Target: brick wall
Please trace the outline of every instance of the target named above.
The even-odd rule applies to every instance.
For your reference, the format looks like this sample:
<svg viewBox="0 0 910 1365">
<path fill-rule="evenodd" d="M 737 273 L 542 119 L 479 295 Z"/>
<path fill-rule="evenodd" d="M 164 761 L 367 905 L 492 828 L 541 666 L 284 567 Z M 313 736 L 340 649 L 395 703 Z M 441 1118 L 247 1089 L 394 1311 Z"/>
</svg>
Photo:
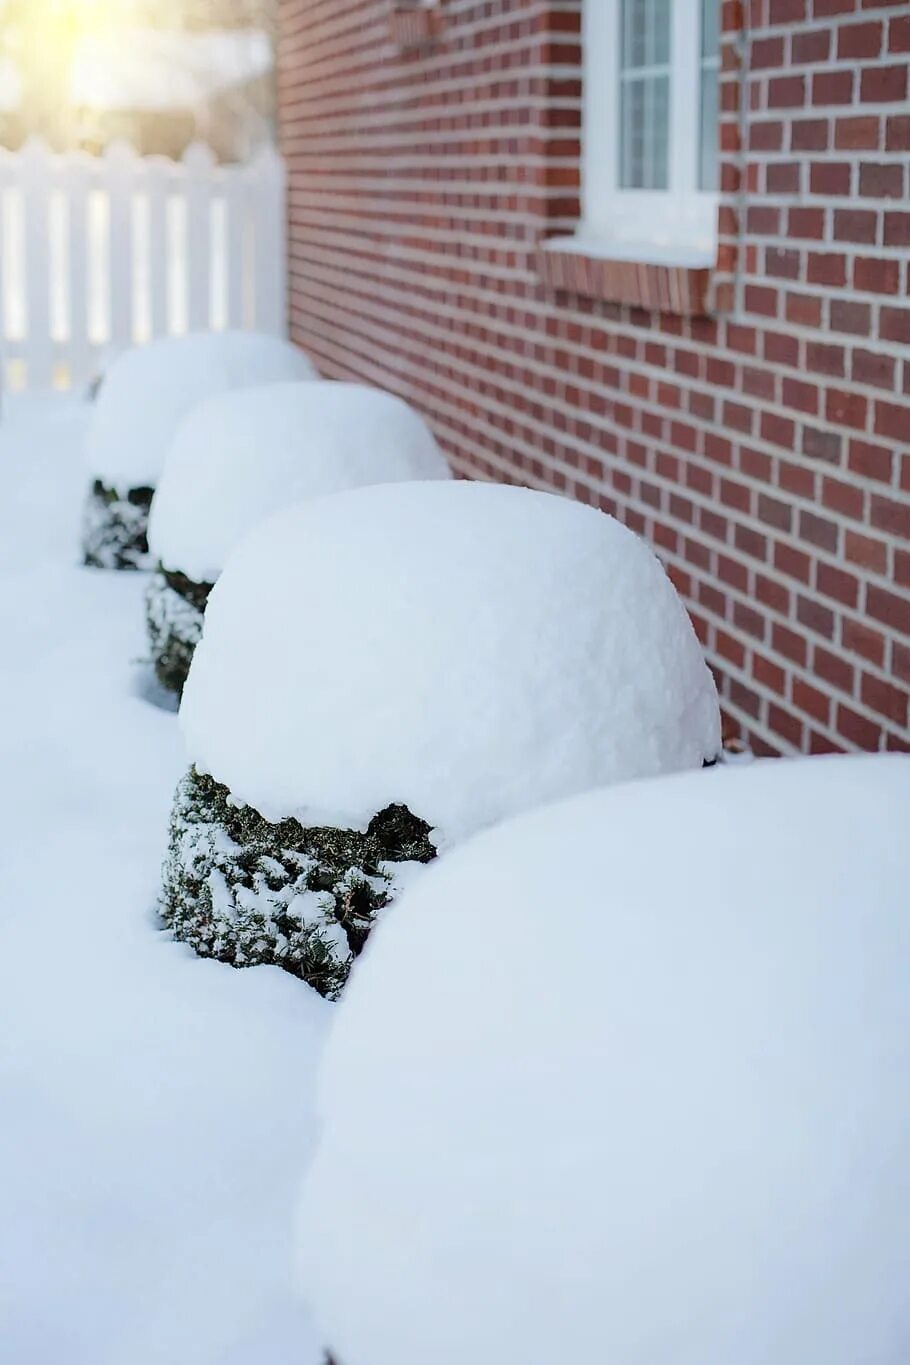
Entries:
<svg viewBox="0 0 910 1365">
<path fill-rule="evenodd" d="M 389 38 L 389 0 L 282 0 L 281 133 L 291 172 L 291 331 L 327 375 L 369 381 L 399 392 L 428 414 L 458 469 L 469 475 L 554 488 L 613 512 L 654 544 L 683 594 L 717 675 L 731 733 L 742 732 L 762 751 L 910 748 L 910 306 L 908 302 L 910 5 L 849 0 L 724 0 L 721 243 L 717 317 L 680 317 L 562 291 L 540 273 L 541 239 L 572 228 L 578 211 L 580 92 L 579 0 L 443 0 L 445 34 L 424 51 L 401 51 Z"/>
</svg>

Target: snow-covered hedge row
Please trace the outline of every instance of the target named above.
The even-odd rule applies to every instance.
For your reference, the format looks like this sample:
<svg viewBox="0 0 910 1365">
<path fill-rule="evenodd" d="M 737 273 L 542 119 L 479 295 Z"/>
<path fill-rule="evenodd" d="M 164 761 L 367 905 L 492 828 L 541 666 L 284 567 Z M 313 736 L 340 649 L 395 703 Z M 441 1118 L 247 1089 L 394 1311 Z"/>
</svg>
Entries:
<svg viewBox="0 0 910 1365">
<path fill-rule="evenodd" d="M 83 554 L 85 564 L 109 568 L 144 567 L 150 491 L 156 488 L 165 455 L 180 419 L 204 398 L 221 391 L 250 384 L 316 377 L 310 361 L 296 348 L 277 338 L 252 332 L 222 332 L 159 339 L 121 354 L 108 367 L 96 396 L 86 443 L 86 458 L 91 481 L 84 529 Z"/>
<path fill-rule="evenodd" d="M 275 960 L 320 984 L 307 958 L 315 901 L 300 903 L 301 924 L 285 928 L 287 906 L 309 886 L 311 843 L 337 837 L 343 851 L 329 916 L 342 922 L 343 877 L 367 875 L 359 842 L 391 807 L 436 850 L 527 807 L 601 784 L 703 765 L 721 748 L 717 695 L 687 615 L 652 551 L 618 523 L 593 509 L 546 494 L 495 485 L 429 482 L 364 488 L 301 504 L 262 523 L 235 550 L 208 601 L 205 632 L 193 659 L 180 713 L 190 759 L 209 784 L 192 777 L 175 804 L 164 915 L 179 936 L 234 962 Z M 255 837 L 225 818 L 233 803 L 249 810 Z M 366 904 L 365 931 L 377 905 Z"/>
<path fill-rule="evenodd" d="M 337 1359 L 347 1365 L 544 1365 L 570 1361 L 630 1365 L 864 1365 L 905 1360 L 910 1337 L 907 1277 L 910 1218 L 910 990 L 910 758 L 893 756 L 771 761 L 614 787 L 523 816 L 486 833 L 428 868 L 382 923 L 353 972 L 325 1055 L 321 1086 L 322 1140 L 307 1181 L 301 1220 L 300 1284 Z"/>
<path fill-rule="evenodd" d="M 148 619 L 152 656 L 160 682 L 171 691 L 181 693 L 201 627 L 205 601 L 233 549 L 247 531 L 269 515 L 298 501 L 368 484 L 450 478 L 450 470 L 426 422 L 401 399 L 377 389 L 346 383 L 306 382 L 252 387 L 216 395 L 193 409 L 180 424 L 167 455 L 152 509 L 149 532 L 152 555 L 160 567 L 149 592 Z"/>
</svg>

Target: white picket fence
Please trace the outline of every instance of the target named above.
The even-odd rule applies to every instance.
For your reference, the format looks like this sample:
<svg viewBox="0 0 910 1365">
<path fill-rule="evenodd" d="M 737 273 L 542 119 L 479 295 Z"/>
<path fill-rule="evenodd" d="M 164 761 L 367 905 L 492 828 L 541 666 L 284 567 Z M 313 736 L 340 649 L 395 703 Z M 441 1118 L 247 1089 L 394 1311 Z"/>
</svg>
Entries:
<svg viewBox="0 0 910 1365">
<path fill-rule="evenodd" d="M 36 390 L 85 384 L 119 350 L 161 335 L 178 335 L 186 331 L 246 327 L 284 335 L 286 324 L 285 167 L 276 151 L 266 150 L 246 166 L 217 166 L 209 149 L 194 143 L 179 163 L 158 157 L 142 158 L 126 143 L 114 143 L 101 158 L 82 154 L 53 155 L 41 141 L 31 140 L 18 152 L 0 151 L 0 378 L 6 388 Z"/>
</svg>

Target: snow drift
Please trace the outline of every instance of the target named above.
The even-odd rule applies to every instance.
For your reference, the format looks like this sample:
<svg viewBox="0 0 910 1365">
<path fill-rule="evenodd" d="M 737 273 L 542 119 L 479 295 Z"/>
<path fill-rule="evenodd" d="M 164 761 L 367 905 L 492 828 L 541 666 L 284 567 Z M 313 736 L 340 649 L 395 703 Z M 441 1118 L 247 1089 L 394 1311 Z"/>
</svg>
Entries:
<svg viewBox="0 0 910 1365">
<path fill-rule="evenodd" d="M 446 855 L 405 894 L 374 935 L 353 974 L 323 1061 L 321 1146 L 307 1180 L 302 1219 L 301 1282 L 331 1348 L 345 1365 L 549 1365 L 557 1361 L 621 1362 L 625 1365 L 902 1365 L 910 1356 L 910 1092 L 910 846 L 910 759 L 893 756 L 767 762 L 611 788 L 523 816 Z"/>
</svg>

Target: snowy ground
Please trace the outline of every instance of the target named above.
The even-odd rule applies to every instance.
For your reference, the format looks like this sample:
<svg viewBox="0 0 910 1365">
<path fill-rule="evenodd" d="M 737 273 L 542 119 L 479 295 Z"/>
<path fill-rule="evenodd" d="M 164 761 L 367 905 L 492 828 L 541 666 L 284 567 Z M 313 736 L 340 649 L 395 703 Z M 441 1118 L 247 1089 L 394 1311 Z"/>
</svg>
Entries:
<svg viewBox="0 0 910 1365">
<path fill-rule="evenodd" d="M 321 1353 L 291 1286 L 296 1190 L 312 1144 L 313 1071 L 330 1009 L 312 991 L 276 969 L 235 970 L 199 960 L 156 930 L 153 911 L 170 797 L 184 763 L 175 718 L 143 698 L 142 583 L 138 576 L 103 574 L 74 567 L 84 477 L 78 453 L 85 416 L 80 406 L 61 399 L 10 406 L 0 428 L 0 1360 L 18 1365 L 314 1365 Z"/>
</svg>

